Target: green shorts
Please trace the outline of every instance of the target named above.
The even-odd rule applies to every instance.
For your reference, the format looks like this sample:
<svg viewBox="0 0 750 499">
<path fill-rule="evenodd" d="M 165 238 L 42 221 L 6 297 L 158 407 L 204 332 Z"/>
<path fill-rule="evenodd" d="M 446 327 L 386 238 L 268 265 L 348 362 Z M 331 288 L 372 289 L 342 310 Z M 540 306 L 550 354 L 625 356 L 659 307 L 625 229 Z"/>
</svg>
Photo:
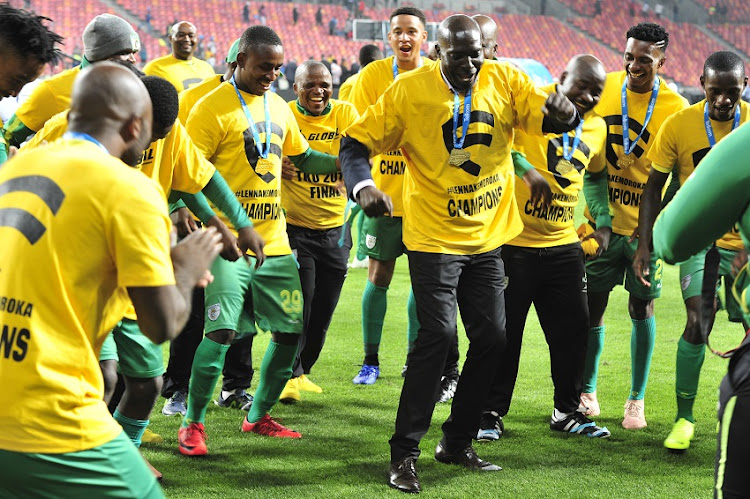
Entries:
<svg viewBox="0 0 750 499">
<path fill-rule="evenodd" d="M 359 253 L 381 261 L 394 261 L 406 251 L 402 239 L 402 217 L 372 217 L 364 216 L 361 220 L 361 227 L 359 243 Z"/>
<path fill-rule="evenodd" d="M 637 241 L 628 242 L 630 237 L 612 233 L 608 248 L 600 257 L 595 260 L 587 262 L 586 269 L 589 293 L 596 293 L 609 292 L 616 286 L 624 283 L 625 289 L 634 296 L 643 300 L 652 300 L 660 296 L 662 284 L 663 262 L 652 254 L 649 274 L 647 278 L 652 287 L 643 286 L 635 275 L 632 265 L 633 259 L 637 246 Z"/>
<path fill-rule="evenodd" d="M 161 347 L 155 344 L 141 332 L 136 321 L 124 318 L 114 328 L 105 342 L 100 353 L 99 360 L 118 360 L 118 371 L 123 375 L 134 378 L 153 378 L 161 375 L 165 372 Z"/>
<path fill-rule="evenodd" d="M 250 258 L 250 262 L 242 258 L 232 263 L 217 257 L 211 270 L 215 280 L 207 286 L 205 294 L 205 333 L 225 329 L 232 330 L 239 334 L 254 334 L 259 331 L 301 334 L 303 326 L 303 301 L 299 275 L 295 258 L 292 254 L 288 255 L 267 257 L 260 269 L 254 269 L 255 259 Z"/>
<path fill-rule="evenodd" d="M 59 454 L 22 453 L 0 450 L 0 474 L 2 481 L 0 488 L 0 498 L 39 497 L 73 498 L 88 497 L 103 497 L 164 498 L 163 493 L 154 476 L 147 466 L 143 458 L 123 431 L 114 439 L 98 447 L 83 451 Z"/>
<path fill-rule="evenodd" d="M 680 282 L 683 300 L 701 295 L 705 257 L 708 250 L 706 249 L 679 265 L 680 273 Z M 734 283 L 734 278 L 731 273 L 731 264 L 737 254 L 736 251 L 720 248 L 718 248 L 720 257 L 719 276 L 723 277 L 724 285 L 724 301 L 722 304 L 727 311 L 730 322 L 742 322 L 743 314 L 740 306 L 737 302 L 732 293 L 732 287 Z M 717 292 L 720 285 L 721 283 L 717 283 Z"/>
</svg>

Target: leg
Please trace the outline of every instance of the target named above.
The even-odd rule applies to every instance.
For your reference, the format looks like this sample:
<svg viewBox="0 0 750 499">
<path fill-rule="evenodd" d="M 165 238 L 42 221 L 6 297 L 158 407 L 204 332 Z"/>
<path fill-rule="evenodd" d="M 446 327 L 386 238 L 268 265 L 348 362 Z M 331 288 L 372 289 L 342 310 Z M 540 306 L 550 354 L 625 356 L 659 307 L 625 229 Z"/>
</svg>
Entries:
<svg viewBox="0 0 750 499">
<path fill-rule="evenodd" d="M 307 341 L 307 333 L 316 287 L 316 275 L 318 271 L 318 260 L 317 255 L 320 249 L 320 231 L 295 226 L 287 224 L 287 231 L 291 247 L 295 253 L 299 267 L 298 271 L 304 305 L 303 312 L 303 331 L 299 338 L 298 354 L 294 363 L 292 377 L 296 378 L 304 373 L 299 353 L 304 349 Z"/>
<path fill-rule="evenodd" d="M 368 272 L 368 279 L 362 299 L 362 317 L 363 339 L 365 351 L 365 358 L 363 363 L 369 365 L 379 365 L 378 352 L 381 339 L 384 320 L 387 309 L 387 291 L 393 276 L 396 260 L 384 261 L 371 257 Z"/>
<path fill-rule="evenodd" d="M 221 407 L 233 407 L 247 411 L 252 403 L 253 397 L 246 392 L 251 386 L 254 371 L 252 361 L 252 350 L 254 334 L 246 334 L 235 338 L 228 350 L 224 361 L 222 389 L 221 395 L 216 403 Z"/>
<path fill-rule="evenodd" d="M 117 364 L 119 359 L 117 352 L 117 346 L 111 331 L 104 342 L 100 351 L 99 360 L 100 370 L 101 368 L 104 384 L 104 393 L 103 398 L 106 404 L 109 406 L 116 388 L 118 380 Z"/>
<path fill-rule="evenodd" d="M 204 319 L 204 289 L 196 288 L 193 293 L 191 314 L 187 324 L 179 336 L 170 342 L 170 351 L 169 360 L 164 377 L 164 382 L 162 390 L 162 397 L 171 398 L 177 391 L 187 395 L 188 385 L 193 359 L 195 352 L 203 337 Z"/>
</svg>

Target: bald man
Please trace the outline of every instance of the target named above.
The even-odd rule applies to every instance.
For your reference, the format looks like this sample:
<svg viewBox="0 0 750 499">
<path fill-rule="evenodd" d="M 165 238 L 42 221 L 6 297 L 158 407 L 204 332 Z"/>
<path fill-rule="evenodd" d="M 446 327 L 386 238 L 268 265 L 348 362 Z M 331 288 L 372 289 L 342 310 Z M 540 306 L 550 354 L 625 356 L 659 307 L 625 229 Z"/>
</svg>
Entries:
<svg viewBox="0 0 750 499">
<path fill-rule="evenodd" d="M 194 234 L 170 250 L 170 224 L 163 195 L 158 184 L 133 168 L 151 139 L 152 105 L 144 85 L 128 70 L 112 63 L 102 63 L 82 71 L 73 88 L 68 133 L 61 141 L 15 156 L 0 171 L 0 191 L 18 191 L 11 200 L 5 196 L 0 216 L 1 258 L 15 269 L 0 276 L 0 293 L 26 305 L 23 314 L 4 314 L 0 319 L 15 336 L 11 356 L 0 363 L 1 379 L 15 379 L 0 388 L 3 399 L 11 402 L 0 407 L 0 467 L 3 471 L 3 489 L 18 497 L 58 496 L 63 489 L 66 495 L 81 497 L 162 497 L 161 490 L 142 457 L 109 412 L 102 398 L 103 384 L 97 358 L 106 336 L 128 307 L 130 297 L 139 317 L 143 333 L 157 344 L 175 337 L 189 317 L 191 289 L 203 279 L 222 246 L 214 229 Z"/>
<path fill-rule="evenodd" d="M 523 73 L 509 65 L 484 60 L 479 25 L 466 15 L 453 15 L 444 20 L 438 31 L 439 64 L 427 65 L 394 82 L 345 133 L 340 154 L 345 181 L 350 194 L 370 217 L 386 215 L 393 209 L 390 197 L 376 188 L 371 177 L 368 158 L 372 154 L 401 148 L 407 161 L 403 198 L 404 209 L 403 240 L 408 252 L 409 266 L 420 326 L 404 382 L 391 447 L 391 463 L 388 475 L 388 485 L 404 492 L 417 493 L 421 490 L 414 463 L 420 454 L 419 443 L 428 430 L 445 359 L 456 332 L 456 317 L 459 309 L 471 343 L 448 419 L 443 425 L 443 437 L 435 451 L 436 460 L 473 470 L 496 471 L 502 468 L 479 458 L 472 446 L 497 359 L 505 344 L 504 272 L 500 247 L 522 231 L 522 224 L 515 203 L 510 141 L 515 129 L 522 128 L 532 133 L 561 133 L 576 127 L 581 120 L 573 104 L 563 94 L 546 95 Z M 534 204 L 543 195 L 549 203 L 549 186 L 533 168 L 516 172 L 529 182 Z"/>
<path fill-rule="evenodd" d="M 606 73 L 600 61 L 590 54 L 572 57 L 559 79 L 560 83 L 541 87 L 544 92 L 563 94 L 573 103 L 584 120 L 571 134 L 537 136 L 521 131 L 516 131 L 513 148 L 524 154 L 552 188 L 552 204 L 548 207 L 533 202 L 528 188 L 517 178 L 515 187 L 519 213 L 524 225 L 523 231 L 503 248 L 503 257 L 508 283 L 505 293 L 507 347 L 496 359 L 497 370 L 476 439 L 486 441 L 497 440 L 504 430 L 503 418 L 508 412 L 518 371 L 523 333 L 528 312 L 533 303 L 550 349 L 554 395 L 554 409 L 550 423 L 551 430 L 602 438 L 610 437 L 609 430 L 599 427 L 578 410 L 588 331 L 588 315 L 584 255 L 574 224 L 573 215 L 583 184 L 583 171 L 589 164 L 600 165 L 605 161 L 606 126 L 602 118 L 592 111 L 603 89 Z M 607 245 L 611 230 L 603 220 L 594 236 L 600 241 L 599 254 Z M 598 182 L 607 182 L 603 177 Z"/>
<path fill-rule="evenodd" d="M 480 28 L 482 36 L 482 44 L 485 60 L 495 60 L 497 56 L 498 46 L 497 41 L 498 27 L 495 21 L 488 16 L 482 14 L 478 14 L 471 17 L 476 21 Z"/>
<path fill-rule="evenodd" d="M 171 54 L 152 60 L 142 70 L 148 75 L 159 76 L 165 78 L 173 84 L 178 92 L 185 90 L 216 74 L 212 66 L 203 60 L 197 58 L 193 56 L 197 43 L 197 31 L 195 26 L 187 21 L 180 21 L 173 25 L 170 32 L 170 40 L 173 50 Z"/>
</svg>

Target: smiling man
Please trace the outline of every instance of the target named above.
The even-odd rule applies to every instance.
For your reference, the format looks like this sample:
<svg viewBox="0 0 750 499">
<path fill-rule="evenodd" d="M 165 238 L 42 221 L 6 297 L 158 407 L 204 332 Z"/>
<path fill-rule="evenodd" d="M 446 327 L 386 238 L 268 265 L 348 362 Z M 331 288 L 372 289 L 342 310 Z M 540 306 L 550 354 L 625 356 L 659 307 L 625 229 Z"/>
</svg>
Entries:
<svg viewBox="0 0 750 499">
<path fill-rule="evenodd" d="M 651 164 L 646 156 L 661 126 L 669 116 L 688 106 L 687 101 L 669 87 L 657 74 L 665 62 L 669 36 L 662 26 L 652 23 L 641 23 L 629 29 L 623 59 L 624 71 L 609 73 L 596 111 L 607 123 L 607 144 L 606 159 L 600 171 L 590 168 L 586 176 L 607 176 L 609 201 L 613 211 L 612 234 L 608 248 L 597 259 L 587 263 L 590 326 L 581 404 L 587 408 L 587 415 L 596 416 L 600 411 L 596 393 L 599 358 L 603 349 L 605 327 L 603 320 L 610 292 L 615 286 L 623 284 L 629 293 L 629 311 L 632 322 L 631 343 L 631 389 L 626 402 L 622 426 L 626 429 L 639 429 L 645 427 L 644 398 L 655 338 L 654 299 L 661 295 L 662 262 L 654 257 L 649 263 L 647 286 L 637 279 L 631 266 L 637 243 L 632 238 L 638 224 L 639 204 Z M 603 212 L 606 208 L 594 205 L 599 197 L 591 199 L 586 196 L 592 212 Z"/>
<path fill-rule="evenodd" d="M 421 490 L 415 467 L 420 441 L 428 430 L 440 385 L 443 366 L 456 332 L 456 319 L 459 308 L 470 344 L 448 420 L 443 424 L 443 436 L 434 453 L 437 461 L 483 471 L 497 471 L 501 468 L 479 458 L 470 443 L 476 435 L 484 401 L 489 389 L 498 355 L 505 345 L 504 269 L 500 254 L 502 245 L 521 232 L 522 224 L 515 202 L 511 142 L 516 127 L 532 133 L 560 133 L 575 128 L 581 120 L 573 104 L 561 93 L 545 94 L 525 75 L 511 65 L 484 60 L 479 25 L 466 15 L 452 15 L 442 22 L 438 32 L 439 64 L 428 64 L 398 79 L 345 133 L 340 154 L 346 184 L 351 196 L 370 217 L 388 215 L 393 211 L 392 199 L 373 183 L 368 160 L 369 154 L 401 149 L 407 162 L 403 194 L 404 212 L 403 239 L 408 252 L 409 266 L 420 328 L 405 377 L 391 446 L 391 462 L 387 484 L 403 492 L 416 493 Z M 549 203 L 549 185 L 532 169 L 516 172 L 530 180 L 533 203 L 545 192 Z"/>
<path fill-rule="evenodd" d="M 195 26 L 187 21 L 180 21 L 172 26 L 170 40 L 173 50 L 171 54 L 150 61 L 143 69 L 146 74 L 163 77 L 172 83 L 179 92 L 187 89 L 191 86 L 199 83 L 206 79 L 215 75 L 214 69 L 206 62 L 193 56 L 197 41 L 197 31 Z"/>
<path fill-rule="evenodd" d="M 717 142 L 722 140 L 731 132 L 749 119 L 750 106 L 740 99 L 747 82 L 743 61 L 737 54 L 726 51 L 712 53 L 706 60 L 700 81 L 706 95 L 705 99 L 675 114 L 666 120 L 648 154 L 652 167 L 642 196 L 639 219 L 639 241 L 633 264 L 635 273 L 644 285 L 648 283 L 646 273 L 651 256 L 652 228 L 661 207 L 661 193 L 670 173 L 676 176 L 679 186 L 683 184 Z M 684 451 L 689 447 L 694 433 L 695 420 L 692 411 L 705 351 L 700 325 L 702 283 L 706 251 L 704 251 L 680 264 L 680 282 L 687 315 L 687 322 L 677 345 L 676 370 L 676 389 L 677 413 L 672 431 L 663 443 L 671 451 Z M 738 230 L 732 229 L 716 242 L 721 258 L 719 274 L 725 277 L 726 306 L 730 321 L 742 323 L 742 313 L 730 290 L 734 280 L 731 273 L 732 263 L 738 253 L 744 249 Z"/>
</svg>

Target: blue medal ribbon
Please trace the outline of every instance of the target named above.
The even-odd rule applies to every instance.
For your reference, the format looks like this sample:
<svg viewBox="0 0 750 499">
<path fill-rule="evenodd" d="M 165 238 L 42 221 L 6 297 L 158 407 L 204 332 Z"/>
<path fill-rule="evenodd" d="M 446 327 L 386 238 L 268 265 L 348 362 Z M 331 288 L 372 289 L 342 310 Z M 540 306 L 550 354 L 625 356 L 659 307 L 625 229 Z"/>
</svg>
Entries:
<svg viewBox="0 0 750 499">
<path fill-rule="evenodd" d="M 704 124 L 709 143 L 711 148 L 715 147 L 716 142 L 715 135 L 713 131 L 709 115 L 708 104 L 707 101 L 704 105 Z M 740 103 L 737 103 L 736 106 L 733 123 L 732 130 L 736 129 L 740 123 Z"/>
<path fill-rule="evenodd" d="M 394 54 L 393 59 L 392 69 L 393 73 L 394 81 L 398 78 L 399 74 L 396 56 Z M 417 67 L 421 67 L 423 65 L 423 61 L 421 57 L 422 56 L 420 56 Z"/>
<path fill-rule="evenodd" d="M 579 144 L 581 139 L 583 124 L 583 119 L 576 128 L 573 143 L 571 149 L 569 146 L 569 137 L 568 133 L 563 134 L 562 140 L 563 148 L 563 158 L 568 161 L 572 160 L 573 155 Z"/>
<path fill-rule="evenodd" d="M 235 90 L 240 102 L 247 121 L 250 127 L 252 133 L 256 148 L 261 158 L 267 159 L 270 150 L 271 140 L 271 121 L 267 97 L 267 92 L 263 94 L 265 118 L 265 151 L 262 147 L 258 130 L 250 113 L 243 97 L 236 84 L 234 76 L 232 76 L 231 80 L 230 80 Z"/>
<path fill-rule="evenodd" d="M 454 105 L 453 128 L 453 145 L 454 149 L 462 149 L 468 130 L 470 124 L 471 104 L 471 99 L 472 91 L 470 88 L 466 93 L 464 101 L 463 117 L 461 129 L 461 136 L 459 139 L 457 134 L 459 117 L 460 104 L 459 93 L 454 90 Z"/>
<path fill-rule="evenodd" d="M 82 140 L 87 141 L 93 143 L 103 150 L 109 154 L 109 152 L 103 144 L 99 141 L 88 134 L 77 132 L 71 132 L 69 131 L 64 133 L 63 138 L 68 139 L 78 140 Z"/>
<path fill-rule="evenodd" d="M 622 122 L 623 134 L 623 147 L 625 155 L 630 155 L 635 148 L 638 142 L 641 138 L 653 114 L 659 90 L 660 79 L 656 76 L 650 99 L 641 131 L 631 145 L 629 135 L 627 92 L 627 83 L 628 79 L 627 75 L 622 85 L 621 96 Z"/>
</svg>

